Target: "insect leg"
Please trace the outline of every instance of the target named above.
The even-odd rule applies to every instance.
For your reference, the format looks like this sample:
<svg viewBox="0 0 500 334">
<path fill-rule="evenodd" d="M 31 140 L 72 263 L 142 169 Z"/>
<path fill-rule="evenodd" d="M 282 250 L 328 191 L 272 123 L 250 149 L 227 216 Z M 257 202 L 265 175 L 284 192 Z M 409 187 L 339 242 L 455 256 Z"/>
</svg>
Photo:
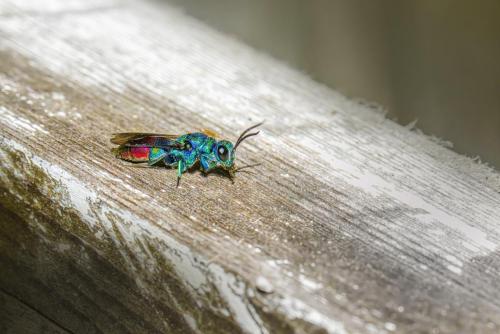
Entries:
<svg viewBox="0 0 500 334">
<path fill-rule="evenodd" d="M 177 187 L 179 187 L 180 181 L 182 174 L 185 170 L 185 164 L 183 160 L 179 160 L 178 162 L 177 179 Z"/>
<path fill-rule="evenodd" d="M 216 166 L 216 162 L 211 156 L 207 154 L 203 154 L 200 158 L 200 164 L 202 168 L 203 172 L 207 173 L 208 172 Z"/>
<path fill-rule="evenodd" d="M 233 169 L 229 169 L 231 170 L 228 170 L 228 174 L 230 179 L 233 185 L 235 183 L 234 179 L 235 175 L 235 171 Z"/>
</svg>

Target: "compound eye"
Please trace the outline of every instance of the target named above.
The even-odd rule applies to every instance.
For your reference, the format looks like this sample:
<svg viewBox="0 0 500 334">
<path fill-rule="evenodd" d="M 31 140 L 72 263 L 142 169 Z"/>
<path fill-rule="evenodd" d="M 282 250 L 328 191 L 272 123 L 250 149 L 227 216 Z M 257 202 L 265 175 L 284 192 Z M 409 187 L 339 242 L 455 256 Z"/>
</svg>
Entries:
<svg viewBox="0 0 500 334">
<path fill-rule="evenodd" d="M 229 156 L 229 152 L 227 148 L 225 146 L 221 145 L 222 146 L 218 146 L 217 151 L 218 156 L 221 161 L 225 161 L 227 160 Z"/>
<path fill-rule="evenodd" d="M 192 145 L 190 141 L 186 141 L 184 144 L 185 149 L 189 151 L 192 149 Z"/>
</svg>

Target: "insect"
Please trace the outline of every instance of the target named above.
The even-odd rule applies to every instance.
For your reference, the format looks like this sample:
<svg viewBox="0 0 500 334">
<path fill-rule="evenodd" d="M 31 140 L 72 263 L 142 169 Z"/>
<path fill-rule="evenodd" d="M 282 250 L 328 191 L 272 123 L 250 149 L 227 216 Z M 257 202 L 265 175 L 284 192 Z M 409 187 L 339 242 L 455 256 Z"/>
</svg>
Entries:
<svg viewBox="0 0 500 334">
<path fill-rule="evenodd" d="M 264 123 L 262 122 L 244 130 L 234 144 L 227 140 L 217 140 L 214 133 L 208 130 L 180 135 L 145 133 L 117 133 L 112 135 L 111 142 L 119 146 L 111 150 L 117 158 L 134 163 L 145 163 L 149 166 L 162 165 L 173 168 L 177 168 L 177 188 L 179 185 L 182 174 L 199 162 L 201 169 L 205 174 L 215 169 L 227 170 L 232 180 L 235 173 L 243 169 L 255 166 L 259 164 L 243 166 L 237 169 L 235 162 L 237 147 L 246 139 L 256 135 L 261 131 L 249 132 Z"/>
</svg>

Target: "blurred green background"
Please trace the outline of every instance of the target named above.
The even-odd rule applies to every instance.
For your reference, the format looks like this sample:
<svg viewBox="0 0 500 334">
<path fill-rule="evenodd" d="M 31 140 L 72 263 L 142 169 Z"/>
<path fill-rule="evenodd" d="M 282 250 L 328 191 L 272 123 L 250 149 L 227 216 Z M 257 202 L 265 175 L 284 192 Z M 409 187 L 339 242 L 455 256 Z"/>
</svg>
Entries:
<svg viewBox="0 0 500 334">
<path fill-rule="evenodd" d="M 209 0 L 168 0 L 189 14 L 230 35 L 285 62 L 350 97 L 373 101 L 387 109 L 388 117 L 404 125 L 417 120 L 416 126 L 424 132 L 452 142 L 456 151 L 472 157 L 480 156 L 482 160 L 500 169 L 500 0 L 403 0 L 334 0 L 330 1 L 268 0 Z"/>
</svg>

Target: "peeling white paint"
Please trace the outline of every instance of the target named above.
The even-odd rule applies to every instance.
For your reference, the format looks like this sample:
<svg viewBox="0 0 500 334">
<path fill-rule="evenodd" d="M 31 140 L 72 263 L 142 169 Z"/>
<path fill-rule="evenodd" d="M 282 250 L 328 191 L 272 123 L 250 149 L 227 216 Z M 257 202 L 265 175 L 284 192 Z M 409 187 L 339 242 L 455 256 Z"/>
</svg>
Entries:
<svg viewBox="0 0 500 334">
<path fill-rule="evenodd" d="M 207 266 L 208 261 L 198 254 L 194 255 L 190 249 L 176 241 L 156 225 L 136 216 L 127 210 L 115 206 L 108 201 L 99 201 L 99 189 L 92 190 L 81 181 L 60 167 L 32 154 L 22 145 L 12 140 L 1 137 L 2 145 L 0 153 L 4 154 L 5 150 L 13 150 L 23 153 L 31 163 L 44 170 L 48 176 L 57 181 L 58 192 L 62 195 L 67 194 L 67 198 L 61 203 L 67 208 L 73 208 L 80 214 L 82 221 L 90 225 L 93 229 L 97 229 L 96 237 L 104 238 L 105 233 L 107 238 L 115 236 L 114 227 L 120 231 L 120 238 L 111 239 L 118 244 L 122 238 L 126 241 L 128 249 L 133 251 L 134 255 L 140 258 L 141 269 L 145 269 L 152 274 L 157 270 L 158 266 L 153 255 L 147 251 L 147 247 L 141 247 L 143 241 L 155 238 L 157 247 L 164 244 L 164 248 L 158 249 L 173 266 L 176 273 L 186 281 L 194 295 L 209 293 L 214 285 L 218 291 L 229 309 L 218 309 L 221 314 L 227 314 L 228 310 L 233 315 L 236 322 L 249 333 L 268 333 L 258 314 L 245 295 L 246 285 L 242 282 L 237 280 L 235 276 L 212 262 Z M 123 249 L 122 257 L 126 262 L 130 270 L 136 273 L 137 269 L 123 246 L 116 249 Z M 148 292 L 147 282 L 139 275 L 135 276 L 137 285 Z M 61 251 L 66 249 L 64 245 L 59 245 Z M 113 217 L 118 217 L 114 225 Z M 3 160 L 3 164 L 7 164 L 8 160 Z"/>
<path fill-rule="evenodd" d="M 415 216 L 418 220 L 422 222 L 423 226 L 435 224 L 436 228 L 445 227 L 460 233 L 466 242 L 459 245 L 466 244 L 468 249 L 475 250 L 483 250 L 486 254 L 493 251 L 497 248 L 497 243 L 488 239 L 488 233 L 477 227 L 472 226 L 469 222 L 464 221 L 463 218 L 457 215 L 452 215 L 430 201 L 423 198 L 415 192 L 411 192 L 400 188 L 396 188 L 396 183 L 388 181 L 376 174 L 371 169 L 352 164 L 353 154 L 357 154 L 355 149 L 342 142 L 338 144 L 342 151 L 348 152 L 351 156 L 350 159 L 344 159 L 343 155 L 335 154 L 330 155 L 324 160 L 324 164 L 335 170 L 338 174 L 342 175 L 342 181 L 347 181 L 352 185 L 369 194 L 374 197 L 389 196 L 395 201 L 414 209 L 418 209 L 421 213 Z M 319 154 L 323 148 L 318 147 L 317 142 L 308 136 L 295 137 L 300 142 Z M 446 230 L 442 230 L 441 237 L 447 239 L 448 234 Z M 492 221 L 488 224 L 492 227 L 496 227 L 496 222 Z M 358 159 L 362 160 L 361 155 Z M 472 257 L 477 254 L 471 254 Z"/>
<path fill-rule="evenodd" d="M 332 318 L 322 314 L 316 310 L 299 300 L 291 298 L 285 298 L 279 301 L 279 307 L 283 310 L 285 314 L 292 318 L 303 319 L 311 323 L 326 329 L 329 334 L 347 334 L 348 332 L 345 328 L 342 322 L 334 320 Z"/>
<path fill-rule="evenodd" d="M 145 247 L 139 247 L 142 241 L 151 238 L 155 239 L 166 247 L 158 249 L 173 265 L 174 269 L 179 276 L 185 279 L 194 294 L 204 294 L 209 292 L 213 284 L 226 302 L 228 310 L 222 309 L 217 310 L 225 315 L 229 311 L 242 328 L 249 333 L 268 333 L 262 320 L 245 295 L 248 287 L 232 274 L 225 272 L 223 268 L 216 264 L 206 260 L 198 254 L 193 254 L 191 250 L 176 241 L 157 225 L 136 216 L 127 210 L 112 206 L 109 202 L 99 201 L 99 189 L 92 190 L 81 181 L 60 167 L 32 154 L 23 146 L 12 140 L 0 137 L 3 143 L 3 147 L 0 151 L 11 150 L 17 151 L 26 155 L 30 162 L 42 169 L 57 182 L 60 194 L 68 194 L 67 201 L 63 201 L 64 207 L 76 209 L 84 222 L 97 229 L 96 237 L 103 238 L 105 232 L 108 238 L 115 235 L 113 228 L 118 228 L 122 238 L 127 242 L 127 248 L 133 250 L 134 254 L 140 257 L 141 269 L 154 273 L 158 265 L 154 259 L 153 255 L 148 252 L 144 253 Z M 342 324 L 328 316 L 321 313 L 297 299 L 282 299 L 278 305 L 288 318 L 299 318 L 327 329 L 329 333 L 342 334 L 347 333 Z M 315 289 L 320 288 L 318 284 L 302 275 L 301 282 L 307 287 Z M 276 267 L 280 265 L 289 264 L 288 259 L 270 261 L 270 265 Z M 128 259 L 128 254 L 124 252 L 122 256 L 132 271 L 136 270 L 134 263 Z M 137 276 L 136 284 L 147 291 L 147 283 Z M 115 226 L 111 217 L 119 217 Z M 105 177 L 110 177 L 110 175 L 101 174 Z M 62 250 L 67 248 L 62 244 Z"/>
<path fill-rule="evenodd" d="M 107 172 L 103 170 L 96 170 L 95 173 L 104 177 L 114 182 L 119 184 L 125 188 L 129 191 L 143 198 L 149 197 L 148 195 L 127 183 L 126 180 L 121 179 L 113 176 Z"/>
<path fill-rule="evenodd" d="M 0 105 L 0 122 L 4 124 L 5 126 L 20 130 L 25 131 L 33 135 L 37 134 L 37 132 L 44 134 L 50 133 L 44 129 L 41 125 L 35 124 L 27 119 L 15 114 L 4 107 Z"/>
<path fill-rule="evenodd" d="M 246 286 L 241 282 L 236 280 L 235 276 L 228 273 L 224 273 L 223 269 L 219 266 L 212 263 L 209 266 L 211 272 L 214 273 L 215 283 L 219 292 L 223 295 L 235 319 L 244 329 L 250 333 L 260 333 L 264 334 L 268 333 L 259 316 L 253 307 L 246 301 L 245 292 Z"/>
</svg>

